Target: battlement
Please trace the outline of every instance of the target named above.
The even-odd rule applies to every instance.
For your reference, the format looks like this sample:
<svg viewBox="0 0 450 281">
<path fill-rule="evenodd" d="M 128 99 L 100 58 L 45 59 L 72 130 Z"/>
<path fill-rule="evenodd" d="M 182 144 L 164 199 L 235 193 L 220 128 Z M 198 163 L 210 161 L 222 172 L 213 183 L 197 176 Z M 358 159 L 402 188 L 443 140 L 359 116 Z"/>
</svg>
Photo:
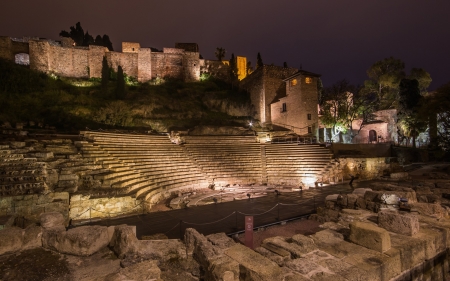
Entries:
<svg viewBox="0 0 450 281">
<path fill-rule="evenodd" d="M 34 37 L 14 38 L 3 36 L 0 40 L 0 58 L 22 64 L 29 64 L 31 69 L 64 77 L 85 78 L 100 78 L 103 57 L 107 58 L 109 64 L 116 72 L 119 65 L 123 68 L 125 74 L 135 78 L 142 83 L 157 77 L 164 78 L 170 77 L 182 79 L 186 81 L 198 81 L 200 77 L 200 57 L 197 43 L 176 43 L 175 48 L 164 48 L 162 52 L 152 52 L 150 48 L 143 48 L 138 42 L 122 42 L 122 52 L 113 52 L 102 46 L 77 47 L 71 38 L 63 38 L 59 41 Z M 27 59 L 21 58 L 26 55 Z"/>
</svg>

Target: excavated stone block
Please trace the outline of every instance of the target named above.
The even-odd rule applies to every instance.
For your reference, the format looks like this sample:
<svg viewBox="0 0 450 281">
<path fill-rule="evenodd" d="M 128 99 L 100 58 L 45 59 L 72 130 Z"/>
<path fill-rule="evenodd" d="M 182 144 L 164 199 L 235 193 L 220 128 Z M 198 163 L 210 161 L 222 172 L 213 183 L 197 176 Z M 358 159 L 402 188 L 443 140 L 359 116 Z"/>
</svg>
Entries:
<svg viewBox="0 0 450 281">
<path fill-rule="evenodd" d="M 134 264 L 130 266 L 125 268 L 121 268 L 118 273 L 113 273 L 106 276 L 104 280 L 107 281 L 118 281 L 133 280 L 140 281 L 155 280 L 160 280 L 161 271 L 158 266 L 158 261 L 145 261 L 143 262 Z"/>
<path fill-rule="evenodd" d="M 257 281 L 264 281 L 283 280 L 283 272 L 279 266 L 275 263 L 257 253 L 250 249 L 240 244 L 237 244 L 232 247 L 226 250 L 225 249 L 225 254 L 232 259 L 239 263 L 240 267 L 240 280 Z"/>
<path fill-rule="evenodd" d="M 138 241 L 135 231 L 135 226 L 119 225 L 120 226 L 115 226 L 114 233 L 112 237 L 113 238 L 109 238 L 108 229 L 106 230 L 107 236 L 108 241 L 113 250 L 118 256 L 118 257 L 123 258 L 126 254 L 136 252 L 138 245 L 137 246 Z"/>
<path fill-rule="evenodd" d="M 48 212 L 46 213 L 42 213 L 40 216 L 40 222 L 41 226 L 45 229 L 60 228 L 64 228 L 65 226 L 65 221 L 64 217 L 61 213 L 57 212 Z"/>
<path fill-rule="evenodd" d="M 102 248 L 107 246 L 109 244 L 107 226 L 82 226 L 66 231 L 45 231 L 43 237 L 43 246 L 50 249 L 63 253 L 81 256 L 88 256 L 93 254 Z"/>
<path fill-rule="evenodd" d="M 206 235 L 207 240 L 213 244 L 213 245 L 218 247 L 222 249 L 228 248 L 234 245 L 235 243 L 233 240 L 224 233 L 214 233 L 216 234 L 211 234 L 207 236 Z"/>
<path fill-rule="evenodd" d="M 23 237 L 23 241 L 22 250 L 37 248 L 42 246 L 42 238 L 43 232 L 41 227 L 35 225 L 31 225 L 24 230 Z"/>
<path fill-rule="evenodd" d="M 317 245 L 315 245 L 314 240 L 309 237 L 306 236 L 301 234 L 297 234 L 297 235 L 292 236 L 292 242 L 298 246 L 299 246 L 302 251 L 302 252 L 307 253 L 317 250 Z"/>
<path fill-rule="evenodd" d="M 358 195 L 354 194 L 347 194 L 347 202 L 348 200 L 347 204 L 348 208 L 352 208 L 351 209 L 355 208 L 358 197 Z"/>
<path fill-rule="evenodd" d="M 372 191 L 372 189 L 370 188 L 355 188 L 352 193 L 352 194 L 357 195 L 363 197 L 364 197 L 365 193 L 368 191 Z"/>
<path fill-rule="evenodd" d="M 262 243 L 261 247 L 274 253 L 282 257 L 283 258 L 289 258 L 291 257 L 291 253 L 288 251 L 278 246 L 271 243 Z"/>
<path fill-rule="evenodd" d="M 10 227 L 12 228 L 8 228 L 1 230 L 0 231 L 0 255 L 7 253 L 15 252 L 20 250 L 22 246 L 23 242 L 23 229 L 16 227 Z"/>
<path fill-rule="evenodd" d="M 380 211 L 378 214 L 378 222 L 379 226 L 389 231 L 400 234 L 411 236 L 416 235 L 419 231 L 419 222 L 417 216 L 407 213 L 400 213 L 393 211 L 385 210 L 387 211 Z"/>
<path fill-rule="evenodd" d="M 349 240 L 354 243 L 373 250 L 383 253 L 391 248 L 391 243 L 389 234 L 386 230 L 379 227 L 370 223 L 360 222 L 354 222 L 350 224 L 350 233 Z"/>
<path fill-rule="evenodd" d="M 439 204 L 418 203 L 412 203 L 414 204 L 410 204 L 411 208 L 411 211 L 413 211 L 417 212 L 421 215 L 430 216 L 438 218 L 441 218 L 447 215 L 447 211 Z"/>
</svg>

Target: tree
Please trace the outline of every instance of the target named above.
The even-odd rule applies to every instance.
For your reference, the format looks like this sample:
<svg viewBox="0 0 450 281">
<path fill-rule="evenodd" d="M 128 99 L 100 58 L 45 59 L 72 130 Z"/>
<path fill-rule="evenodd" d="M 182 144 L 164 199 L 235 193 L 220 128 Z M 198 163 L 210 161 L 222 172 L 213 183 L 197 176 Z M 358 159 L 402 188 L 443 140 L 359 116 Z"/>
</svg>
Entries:
<svg viewBox="0 0 450 281">
<path fill-rule="evenodd" d="M 110 68 L 107 61 L 106 56 L 103 56 L 102 64 L 101 77 L 101 84 L 103 91 L 107 91 L 109 78 L 110 78 Z"/>
<path fill-rule="evenodd" d="M 226 50 L 225 49 L 221 47 L 217 47 L 215 53 L 216 58 L 220 61 L 222 61 L 225 56 L 226 52 Z"/>
<path fill-rule="evenodd" d="M 233 52 L 229 61 L 229 65 L 230 77 L 232 80 L 233 81 L 237 79 L 238 77 L 238 71 L 237 60 L 234 54 Z"/>
<path fill-rule="evenodd" d="M 422 95 L 425 95 L 427 91 L 427 89 L 431 83 L 432 81 L 430 74 L 423 69 L 421 68 L 412 68 L 410 74 L 408 78 L 411 79 L 415 79 L 418 81 L 420 90 Z"/>
<path fill-rule="evenodd" d="M 251 61 L 247 61 L 246 69 L 247 73 L 247 75 L 249 75 L 253 72 L 253 68 L 251 64 Z"/>
<path fill-rule="evenodd" d="M 125 98 L 126 89 L 125 88 L 125 79 L 122 67 L 119 64 L 117 74 L 116 97 L 116 99 L 117 99 L 121 100 Z"/>
<path fill-rule="evenodd" d="M 439 147 L 445 151 L 450 151 L 450 82 L 438 88 L 435 92 L 425 97 L 425 102 L 422 102 L 421 114 L 428 116 L 429 120 L 430 128 L 429 128 L 431 140 L 432 142 L 436 141 Z M 435 133 L 438 139 L 434 140 L 433 138 L 432 130 L 435 129 Z"/>
<path fill-rule="evenodd" d="M 97 35 L 95 41 L 93 36 L 91 36 L 88 32 L 84 33 L 84 31 L 82 27 L 81 26 L 80 22 L 77 22 L 75 26 L 76 27 L 72 26 L 70 28 L 70 32 L 63 30 L 59 33 L 60 36 L 65 37 L 70 37 L 75 42 L 76 46 L 83 46 L 96 45 L 103 46 L 107 47 L 110 51 L 113 51 L 112 43 L 111 42 L 108 35 L 103 35 L 103 38 L 98 35 Z"/>
<path fill-rule="evenodd" d="M 259 52 L 258 51 L 257 57 L 257 61 L 256 68 L 262 67 L 264 65 L 263 62 L 262 58 Z"/>
<path fill-rule="evenodd" d="M 403 139 L 412 137 L 412 144 L 415 148 L 416 137 L 420 134 L 419 133 L 425 130 L 427 125 L 426 118 L 427 116 L 418 113 L 420 103 L 423 98 L 420 93 L 419 84 L 418 80 L 414 79 L 408 79 L 404 78 L 406 79 L 402 79 L 399 85 L 399 95 L 397 113 L 398 125 L 398 129 L 399 137 Z"/>
<path fill-rule="evenodd" d="M 344 133 L 350 132 L 351 140 L 355 137 L 363 127 L 365 122 L 367 122 L 372 112 L 372 109 L 366 101 L 364 95 L 362 95 L 360 89 L 350 84 L 347 80 L 344 79 L 337 82 L 330 87 L 325 89 L 322 96 L 321 112 L 322 116 L 320 118 L 321 122 L 328 128 L 332 128 L 332 137 Z M 354 135 L 353 128 L 353 122 L 358 119 L 362 119 L 358 132 Z"/>
<path fill-rule="evenodd" d="M 367 74 L 370 79 L 364 82 L 364 94 L 368 97 L 370 97 L 375 104 L 377 109 L 386 109 L 395 107 L 395 102 L 398 94 L 399 84 L 400 82 L 405 76 L 404 70 L 405 66 L 401 60 L 391 57 L 382 60 L 375 63 L 367 70 Z"/>
</svg>

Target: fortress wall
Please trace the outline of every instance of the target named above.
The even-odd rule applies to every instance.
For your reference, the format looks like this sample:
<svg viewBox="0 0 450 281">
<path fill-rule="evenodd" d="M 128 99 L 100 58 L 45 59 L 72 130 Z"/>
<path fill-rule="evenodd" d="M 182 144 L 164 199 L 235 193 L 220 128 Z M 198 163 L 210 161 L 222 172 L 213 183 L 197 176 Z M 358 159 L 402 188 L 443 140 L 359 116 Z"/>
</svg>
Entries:
<svg viewBox="0 0 450 281">
<path fill-rule="evenodd" d="M 73 48 L 72 51 L 72 56 L 73 70 L 72 74 L 74 77 L 81 78 L 89 78 L 89 52 L 88 48 L 82 48 L 84 49 L 77 48 Z"/>
<path fill-rule="evenodd" d="M 162 78 L 166 77 L 179 78 L 183 78 L 183 65 L 182 67 L 183 60 L 183 56 L 180 54 L 171 54 L 151 52 L 152 59 L 151 62 L 151 68 L 152 78 L 158 77 Z"/>
<path fill-rule="evenodd" d="M 101 77 L 102 63 L 103 57 L 107 52 L 108 54 L 108 49 L 106 48 L 107 47 L 90 45 L 89 47 L 88 56 L 88 61 L 90 73 L 90 78 L 94 77 L 99 78 Z"/>
<path fill-rule="evenodd" d="M 208 73 L 212 76 L 221 79 L 225 80 L 229 80 L 229 66 L 223 62 L 222 61 L 214 60 L 201 60 L 203 61 L 203 65 L 201 65 L 201 70 L 200 68 L 201 73 Z"/>
<path fill-rule="evenodd" d="M 12 52 L 12 41 L 10 38 L 10 37 L 5 36 L 1 36 L 0 39 L 0 58 L 1 58 L 12 61 L 14 60 L 14 55 Z"/>
<path fill-rule="evenodd" d="M 138 53 L 140 48 L 140 44 L 135 42 L 122 42 L 122 52 L 125 53 Z"/>
<path fill-rule="evenodd" d="M 57 75 L 63 76 L 67 76 L 71 77 L 73 70 L 72 52 L 72 48 L 50 46 L 49 51 L 49 71 L 53 72 Z"/>
<path fill-rule="evenodd" d="M 168 54 L 183 54 L 184 52 L 184 50 L 183 49 L 173 48 L 163 48 L 163 53 Z"/>
<path fill-rule="evenodd" d="M 263 77 L 263 73 L 262 68 L 254 72 L 249 76 L 246 79 L 242 80 L 241 85 L 243 89 L 250 93 L 251 101 L 255 108 L 255 118 L 261 121 L 261 122 L 265 122 L 264 103 L 264 96 Z"/>
<path fill-rule="evenodd" d="M 29 42 L 29 46 L 30 68 L 34 70 L 45 72 L 49 70 L 50 63 L 49 65 L 50 44 L 46 41 L 42 41 L 32 40 L 30 41 Z"/>
<path fill-rule="evenodd" d="M 182 62 L 184 69 L 184 77 L 185 81 L 190 82 L 195 81 L 199 81 L 200 75 L 200 64 L 199 53 L 195 52 L 185 52 L 183 58 L 183 62 Z"/>
<path fill-rule="evenodd" d="M 112 52 L 108 52 L 106 56 L 109 64 L 112 69 L 117 72 L 118 68 L 119 64 L 122 68 L 125 74 L 129 76 L 136 77 L 138 76 L 138 54 L 136 53 L 128 53 Z"/>
<path fill-rule="evenodd" d="M 89 78 L 89 61 L 88 56 L 89 52 L 88 48 L 79 48 L 65 47 L 51 46 L 49 54 L 49 70 L 60 76 L 80 78 Z"/>
<path fill-rule="evenodd" d="M 151 49 L 149 48 L 140 48 L 138 54 L 138 63 L 137 61 L 138 67 L 138 73 L 137 77 L 139 82 L 144 82 L 148 81 L 152 79 L 151 58 Z"/>
</svg>

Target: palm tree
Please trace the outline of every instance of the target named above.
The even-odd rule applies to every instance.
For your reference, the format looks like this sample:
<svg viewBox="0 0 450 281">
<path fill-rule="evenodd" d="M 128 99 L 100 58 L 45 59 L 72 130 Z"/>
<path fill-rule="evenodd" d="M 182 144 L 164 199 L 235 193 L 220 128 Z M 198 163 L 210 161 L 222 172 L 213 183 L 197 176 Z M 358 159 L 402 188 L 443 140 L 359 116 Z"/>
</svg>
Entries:
<svg viewBox="0 0 450 281">
<path fill-rule="evenodd" d="M 226 51 L 224 48 L 218 47 L 217 46 L 215 53 L 216 58 L 220 61 L 223 61 L 221 60 L 225 57 Z"/>
</svg>

